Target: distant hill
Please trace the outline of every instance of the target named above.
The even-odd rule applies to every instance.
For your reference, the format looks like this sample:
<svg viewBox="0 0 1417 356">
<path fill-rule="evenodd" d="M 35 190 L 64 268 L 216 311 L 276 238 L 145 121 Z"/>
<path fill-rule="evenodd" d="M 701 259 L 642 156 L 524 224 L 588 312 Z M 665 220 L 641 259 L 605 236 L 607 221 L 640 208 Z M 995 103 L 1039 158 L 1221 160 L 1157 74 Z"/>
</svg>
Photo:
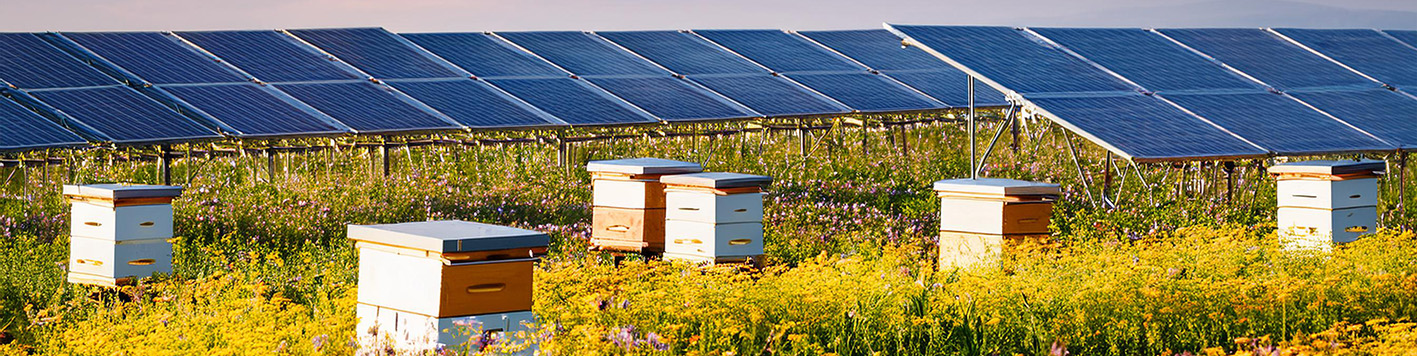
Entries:
<svg viewBox="0 0 1417 356">
<path fill-rule="evenodd" d="M 1355 9 L 1290 1 L 1268 0 L 1219 0 L 1182 4 L 1117 8 L 1054 17 L 1034 17 L 1020 18 L 1015 25 L 1032 26 L 1138 27 L 1283 27 L 1417 29 L 1417 12 Z"/>
</svg>

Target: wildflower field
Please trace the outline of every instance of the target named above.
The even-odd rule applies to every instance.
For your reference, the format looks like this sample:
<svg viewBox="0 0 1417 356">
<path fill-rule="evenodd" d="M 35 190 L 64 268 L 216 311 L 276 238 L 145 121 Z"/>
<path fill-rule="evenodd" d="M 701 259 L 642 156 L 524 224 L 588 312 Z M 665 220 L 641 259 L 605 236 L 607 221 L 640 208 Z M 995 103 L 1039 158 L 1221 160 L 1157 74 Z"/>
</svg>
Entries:
<svg viewBox="0 0 1417 356">
<path fill-rule="evenodd" d="M 27 183 L 9 179 L 0 204 L 0 353 L 113 355 L 212 354 L 354 354 L 357 259 L 344 225 L 455 219 L 510 225 L 551 233 L 552 247 L 536 274 L 537 333 L 516 336 L 552 354 L 837 355 L 959 354 L 963 355 L 1306 354 L 1417 354 L 1417 236 L 1391 228 L 1328 252 L 1282 250 L 1274 234 L 1274 186 L 1258 164 L 1240 163 L 1230 190 L 1217 164 L 1142 165 L 1129 182 L 1116 177 L 1110 192 L 1118 208 L 1098 207 L 1104 153 L 1074 136 L 1084 173 L 1075 166 L 1062 129 L 1032 125 L 1014 154 L 1006 134 L 994 151 L 984 175 L 1062 183 L 1066 191 L 1053 214 L 1054 243 L 986 266 L 941 270 L 936 263 L 938 201 L 929 187 L 934 180 L 967 176 L 969 162 L 961 124 L 953 122 L 917 125 L 906 130 L 839 126 L 800 137 L 792 131 L 711 137 L 640 138 L 576 144 L 569 151 L 570 165 L 559 166 L 556 145 L 430 146 L 392 150 L 393 173 L 387 178 L 374 173 L 374 156 L 363 149 L 281 156 L 275 177 L 267 177 L 264 157 L 199 158 L 176 161 L 173 177 L 188 188 L 176 203 L 175 272 L 116 290 L 66 284 L 68 210 L 57 185 L 68 182 L 157 182 L 152 163 L 110 161 L 111 151 L 89 151 L 72 171 L 31 169 Z M 760 269 L 728 265 L 705 267 L 633 257 L 618 262 L 609 254 L 588 251 L 590 180 L 579 164 L 586 160 L 642 156 L 701 162 L 707 170 L 762 174 L 776 177 L 766 201 L 766 261 Z M 1417 219 L 1392 207 L 1397 191 L 1386 184 L 1380 214 L 1385 226 L 1409 225 Z"/>
</svg>

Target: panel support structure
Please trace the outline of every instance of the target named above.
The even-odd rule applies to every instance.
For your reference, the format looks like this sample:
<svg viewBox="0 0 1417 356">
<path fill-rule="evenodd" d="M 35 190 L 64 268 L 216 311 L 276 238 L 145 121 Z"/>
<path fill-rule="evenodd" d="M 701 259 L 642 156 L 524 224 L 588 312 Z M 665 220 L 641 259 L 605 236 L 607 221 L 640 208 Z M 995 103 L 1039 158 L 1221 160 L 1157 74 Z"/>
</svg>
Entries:
<svg viewBox="0 0 1417 356">
<path fill-rule="evenodd" d="M 999 126 L 982 156 L 976 164 L 972 165 L 975 169 L 972 173 L 972 177 L 977 177 L 979 172 L 983 169 L 984 165 L 991 154 L 995 145 L 1002 135 L 1005 129 L 1009 127 L 1014 123 L 1017 107 L 1016 105 L 1011 105 L 1006 113 L 1004 122 Z"/>
<path fill-rule="evenodd" d="M 170 147 L 167 145 L 160 145 L 158 148 L 158 166 L 160 181 L 162 185 L 171 185 L 170 152 Z"/>
<path fill-rule="evenodd" d="M 976 162 L 975 133 L 976 108 L 975 101 L 975 77 L 971 75 L 967 80 L 968 115 L 967 119 L 969 141 L 970 165 L 971 179 L 978 179 L 977 173 L 979 169 Z"/>
</svg>

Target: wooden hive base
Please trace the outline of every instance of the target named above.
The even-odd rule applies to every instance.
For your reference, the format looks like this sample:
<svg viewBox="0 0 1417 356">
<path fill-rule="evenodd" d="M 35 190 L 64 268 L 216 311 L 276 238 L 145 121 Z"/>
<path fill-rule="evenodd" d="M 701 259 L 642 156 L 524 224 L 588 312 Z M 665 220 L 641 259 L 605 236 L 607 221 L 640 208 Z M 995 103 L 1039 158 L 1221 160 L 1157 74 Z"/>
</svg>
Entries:
<svg viewBox="0 0 1417 356">
<path fill-rule="evenodd" d="M 939 256 L 941 268 L 962 267 L 967 267 L 996 262 L 1001 258 L 1024 251 L 1050 247 L 1051 236 L 1044 234 L 1003 235 L 991 234 L 980 234 L 940 231 Z"/>
</svg>

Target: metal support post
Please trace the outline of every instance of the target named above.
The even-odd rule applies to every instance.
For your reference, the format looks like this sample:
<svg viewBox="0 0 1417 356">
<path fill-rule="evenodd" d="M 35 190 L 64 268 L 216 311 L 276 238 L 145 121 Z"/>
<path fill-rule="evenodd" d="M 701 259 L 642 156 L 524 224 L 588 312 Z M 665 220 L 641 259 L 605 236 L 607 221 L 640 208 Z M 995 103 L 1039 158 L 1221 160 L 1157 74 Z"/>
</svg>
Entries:
<svg viewBox="0 0 1417 356">
<path fill-rule="evenodd" d="M 967 128 L 969 145 L 968 145 L 970 161 L 970 179 L 977 179 L 977 175 L 978 169 L 976 161 L 975 134 L 975 119 L 976 114 L 975 93 L 975 78 L 972 76 L 968 76 L 967 83 L 968 112 L 967 121 Z"/>
<path fill-rule="evenodd" d="M 1112 203 L 1109 197 L 1109 191 L 1112 181 L 1112 153 L 1108 150 L 1105 154 L 1104 171 L 1104 182 L 1101 188 L 1101 194 L 1102 200 L 1106 206 L 1115 207 L 1115 204 Z"/>
<path fill-rule="evenodd" d="M 1406 196 L 1406 188 L 1405 179 L 1407 168 L 1406 169 L 1407 152 L 1400 152 L 1398 155 L 1398 170 L 1397 174 L 1398 180 L 1398 202 L 1396 205 L 1400 220 L 1405 222 L 1401 224 L 1404 230 L 1408 228 L 1405 220 L 1407 201 Z"/>
<path fill-rule="evenodd" d="M 386 142 L 380 144 L 379 148 L 382 164 L 382 176 L 386 178 L 390 176 L 390 165 L 389 154 L 388 150 L 389 146 Z"/>
<path fill-rule="evenodd" d="M 170 159 L 169 155 L 170 147 L 166 145 L 160 145 L 158 148 L 158 165 L 160 181 L 162 185 L 171 185 L 171 180 Z"/>
<path fill-rule="evenodd" d="M 974 166 L 976 171 L 972 172 L 972 177 L 977 177 L 979 172 L 983 169 L 984 165 L 991 154 L 996 143 L 1003 133 L 1005 128 L 1015 120 L 1015 114 L 1016 106 L 1011 105 L 1005 117 L 1005 122 L 1002 123 L 991 140 L 979 161 Z"/>
<path fill-rule="evenodd" d="M 1226 175 L 1226 181 L 1227 185 L 1226 192 L 1226 202 L 1228 203 L 1232 202 L 1235 185 L 1234 172 L 1236 167 L 1234 161 L 1225 161 L 1223 164 L 1223 168 Z"/>
</svg>

